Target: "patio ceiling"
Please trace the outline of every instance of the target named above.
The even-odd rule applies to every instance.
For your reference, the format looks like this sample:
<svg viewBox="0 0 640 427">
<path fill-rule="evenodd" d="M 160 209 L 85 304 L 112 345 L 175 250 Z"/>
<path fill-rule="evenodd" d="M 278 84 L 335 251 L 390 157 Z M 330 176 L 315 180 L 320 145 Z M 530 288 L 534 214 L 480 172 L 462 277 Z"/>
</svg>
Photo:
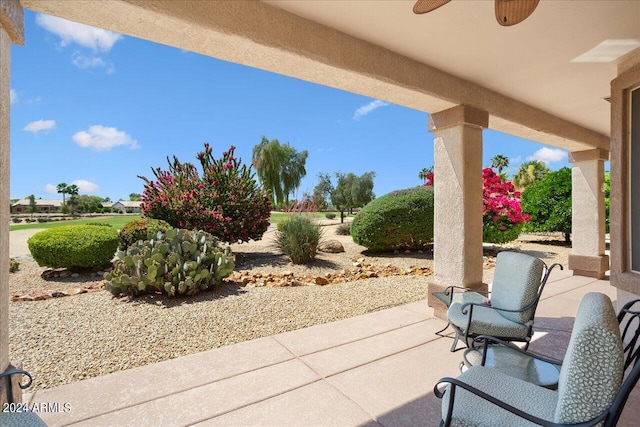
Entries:
<svg viewBox="0 0 640 427">
<path fill-rule="evenodd" d="M 263 2 L 232 1 L 108 0 L 97 5 L 94 1 L 40 0 L 20 0 L 25 8 L 247 65 L 369 96 L 427 112 L 436 112 L 462 103 L 490 111 L 490 128 L 574 151 L 595 148 L 609 149 L 610 105 L 602 98 L 609 97 L 609 84 L 619 69 L 640 58 L 640 1 L 578 1 L 543 0 L 530 18 L 514 27 L 500 27 L 495 20 L 492 1 L 454 1 L 427 15 L 414 15 L 411 10 L 414 1 L 298 1 L 270 0 Z M 611 44 L 603 50 L 614 55 L 605 62 L 571 62 L 577 57 L 606 41 Z M 620 55 L 615 52 L 611 40 L 625 40 L 636 51 Z"/>
</svg>

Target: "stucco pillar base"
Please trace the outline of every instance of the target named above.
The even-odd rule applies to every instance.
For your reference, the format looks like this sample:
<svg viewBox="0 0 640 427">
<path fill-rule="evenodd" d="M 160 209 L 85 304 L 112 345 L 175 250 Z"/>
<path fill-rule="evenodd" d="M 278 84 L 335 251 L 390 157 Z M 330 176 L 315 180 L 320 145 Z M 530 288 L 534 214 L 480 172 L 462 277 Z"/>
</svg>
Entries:
<svg viewBox="0 0 640 427">
<path fill-rule="evenodd" d="M 23 375 L 18 374 L 11 376 L 13 402 L 18 403 L 22 403 L 22 390 L 19 385 L 21 383 Z M 6 377 L 2 377 L 0 380 L 0 408 L 4 403 L 8 403 L 7 384 Z M 17 362 L 14 364 L 10 364 L 7 368 L 7 370 L 14 369 L 22 369 L 22 362 Z"/>
<path fill-rule="evenodd" d="M 434 291 L 435 292 L 442 292 L 450 285 L 446 285 L 430 282 L 428 284 L 428 298 L 427 302 L 429 307 L 433 308 L 435 317 L 445 320 L 447 319 L 446 317 L 447 307 L 444 303 L 432 295 Z M 488 285 L 484 283 L 481 283 L 474 287 L 469 286 L 465 287 L 470 290 L 484 292 L 488 291 Z"/>
<path fill-rule="evenodd" d="M 573 271 L 573 275 L 592 277 L 604 280 L 606 271 L 609 270 L 609 255 L 594 256 L 576 255 L 570 254 L 568 260 L 568 268 Z"/>
</svg>

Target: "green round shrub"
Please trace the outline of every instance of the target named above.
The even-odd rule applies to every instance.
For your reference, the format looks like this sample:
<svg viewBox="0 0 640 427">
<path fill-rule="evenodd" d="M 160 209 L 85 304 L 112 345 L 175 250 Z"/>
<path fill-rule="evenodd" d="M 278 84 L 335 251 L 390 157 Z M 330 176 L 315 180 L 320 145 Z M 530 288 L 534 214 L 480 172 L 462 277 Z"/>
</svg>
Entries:
<svg viewBox="0 0 640 427">
<path fill-rule="evenodd" d="M 140 240 L 146 240 L 149 234 L 150 233 L 165 232 L 174 228 L 166 222 L 162 220 L 147 218 L 141 218 L 139 219 L 130 221 L 124 225 L 122 229 L 119 232 L 119 249 L 125 251 L 130 246 Z"/>
<path fill-rule="evenodd" d="M 112 228 L 88 225 L 78 225 L 74 226 L 63 226 L 42 231 L 35 234 L 27 241 L 30 252 L 34 259 L 39 265 L 53 268 L 84 269 L 99 269 L 109 266 L 118 246 L 118 232 Z"/>
<path fill-rule="evenodd" d="M 434 196 L 432 187 L 417 187 L 394 191 L 371 201 L 356 215 L 351 225 L 351 235 L 355 243 L 364 246 L 373 251 L 383 251 L 401 248 L 419 248 L 432 241 L 433 237 Z"/>
<path fill-rule="evenodd" d="M 336 214 L 332 212 L 329 212 L 325 213 L 325 215 L 326 218 L 331 220 L 336 218 Z"/>
</svg>

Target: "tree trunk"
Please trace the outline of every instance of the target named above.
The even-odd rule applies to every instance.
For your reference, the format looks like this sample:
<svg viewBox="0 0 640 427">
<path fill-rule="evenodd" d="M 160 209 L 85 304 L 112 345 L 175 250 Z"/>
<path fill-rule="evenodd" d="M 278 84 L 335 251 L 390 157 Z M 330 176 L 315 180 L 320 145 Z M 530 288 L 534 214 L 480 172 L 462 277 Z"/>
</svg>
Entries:
<svg viewBox="0 0 640 427">
<path fill-rule="evenodd" d="M 341 224 L 344 223 L 344 212 L 342 209 L 340 212 Z"/>
</svg>

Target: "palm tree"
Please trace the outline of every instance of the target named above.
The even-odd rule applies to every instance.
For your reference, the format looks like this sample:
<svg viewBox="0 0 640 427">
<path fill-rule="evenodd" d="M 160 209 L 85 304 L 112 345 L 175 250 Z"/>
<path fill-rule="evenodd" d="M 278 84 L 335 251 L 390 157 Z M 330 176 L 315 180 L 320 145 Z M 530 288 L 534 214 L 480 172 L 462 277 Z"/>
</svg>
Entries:
<svg viewBox="0 0 640 427">
<path fill-rule="evenodd" d="M 77 195 L 78 197 L 79 190 L 78 186 L 74 184 L 70 185 L 66 188 L 66 193 L 70 195 L 69 203 L 72 207 L 77 205 L 78 204 L 78 200 Z"/>
<path fill-rule="evenodd" d="M 505 156 L 500 154 L 496 154 L 491 160 L 491 167 L 493 168 L 497 168 L 498 172 L 498 175 L 500 175 L 503 169 L 509 166 L 509 161 L 508 157 Z"/>
<path fill-rule="evenodd" d="M 545 163 L 539 160 L 533 160 L 521 164 L 517 172 L 512 179 L 512 182 L 516 188 L 525 188 L 534 182 L 541 179 L 543 176 L 550 172 Z"/>
<path fill-rule="evenodd" d="M 424 167 L 426 168 L 421 169 L 419 173 L 418 174 L 419 179 L 423 180 L 426 184 L 427 179 L 427 175 L 432 172 L 433 172 L 433 167 L 428 168 Z"/>
<path fill-rule="evenodd" d="M 65 195 L 68 193 L 68 187 L 67 183 L 63 182 L 59 184 L 58 184 L 56 188 L 57 189 L 57 193 L 62 193 L 63 197 L 63 205 L 67 204 L 66 203 Z"/>
</svg>

